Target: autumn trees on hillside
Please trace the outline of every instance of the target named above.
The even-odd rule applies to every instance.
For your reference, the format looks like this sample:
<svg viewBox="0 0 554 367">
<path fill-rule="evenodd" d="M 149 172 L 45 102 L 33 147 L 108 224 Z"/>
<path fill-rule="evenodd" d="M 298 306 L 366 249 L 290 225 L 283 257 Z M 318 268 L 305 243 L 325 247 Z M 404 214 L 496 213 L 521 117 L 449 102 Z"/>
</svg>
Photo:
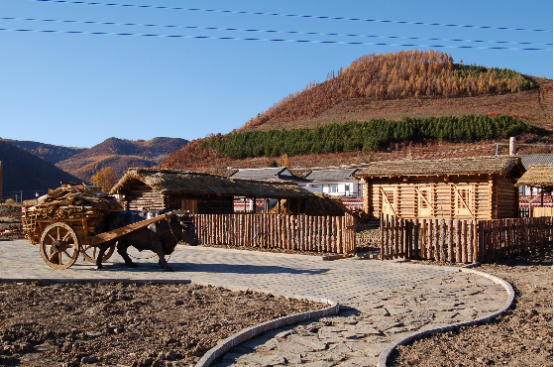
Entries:
<svg viewBox="0 0 554 367">
<path fill-rule="evenodd" d="M 446 98 L 487 95 L 514 92 L 535 88 L 534 84 L 520 74 L 510 70 L 477 66 L 468 66 L 461 64 L 454 64 L 451 55 L 431 50 L 427 51 L 414 51 L 410 50 L 378 55 L 372 54 L 366 55 L 356 60 L 347 68 L 339 71 L 338 75 L 330 74 L 324 83 L 311 83 L 302 91 L 289 95 L 272 107 L 247 123 L 244 128 L 258 126 L 270 120 L 291 120 L 314 117 L 333 106 L 350 98 L 365 98 L 369 100 L 379 100 L 409 98 Z"/>
<path fill-rule="evenodd" d="M 118 178 L 116 173 L 112 167 L 104 167 L 95 173 L 91 178 L 91 182 L 96 186 L 101 188 L 105 192 L 109 192 L 113 186 L 118 182 Z"/>
</svg>

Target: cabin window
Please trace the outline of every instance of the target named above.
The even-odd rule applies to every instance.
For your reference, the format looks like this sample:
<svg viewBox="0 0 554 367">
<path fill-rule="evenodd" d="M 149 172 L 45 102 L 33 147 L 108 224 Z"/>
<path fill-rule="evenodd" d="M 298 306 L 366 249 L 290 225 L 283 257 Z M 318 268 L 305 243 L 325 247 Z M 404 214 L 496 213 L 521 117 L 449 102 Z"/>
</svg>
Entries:
<svg viewBox="0 0 554 367">
<path fill-rule="evenodd" d="M 431 192 L 431 187 L 425 187 L 423 188 L 419 188 L 418 199 L 418 217 L 429 217 L 432 215 Z"/>
<path fill-rule="evenodd" d="M 338 185 L 329 185 L 330 191 L 331 193 L 335 193 L 338 192 Z"/>
<path fill-rule="evenodd" d="M 472 194 L 471 186 L 455 186 L 455 212 L 456 216 L 472 216 L 471 207 L 472 207 L 471 192 Z"/>
<path fill-rule="evenodd" d="M 395 189 L 393 188 L 383 188 L 382 191 L 383 198 L 382 199 L 382 214 L 396 215 L 395 208 L 394 210 L 395 196 Z"/>
</svg>

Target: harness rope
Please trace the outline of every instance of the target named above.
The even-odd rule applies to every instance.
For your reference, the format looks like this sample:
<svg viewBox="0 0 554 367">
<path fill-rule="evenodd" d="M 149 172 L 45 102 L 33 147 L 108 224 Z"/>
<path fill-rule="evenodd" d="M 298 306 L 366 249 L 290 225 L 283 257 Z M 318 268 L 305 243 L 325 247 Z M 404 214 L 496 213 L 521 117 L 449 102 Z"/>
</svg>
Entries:
<svg viewBox="0 0 554 367">
<path fill-rule="evenodd" d="M 171 224 L 169 218 L 170 217 L 165 217 L 166 222 L 167 221 L 170 231 L 173 236 L 177 241 L 177 242 L 181 242 L 177 237 L 174 232 L 171 226 Z M 149 257 L 136 257 L 128 253 L 129 256 L 135 259 L 141 260 L 144 259 L 149 259 L 159 255 L 155 254 Z M 170 260 L 172 255 L 168 255 L 166 262 L 170 262 L 168 261 Z"/>
</svg>

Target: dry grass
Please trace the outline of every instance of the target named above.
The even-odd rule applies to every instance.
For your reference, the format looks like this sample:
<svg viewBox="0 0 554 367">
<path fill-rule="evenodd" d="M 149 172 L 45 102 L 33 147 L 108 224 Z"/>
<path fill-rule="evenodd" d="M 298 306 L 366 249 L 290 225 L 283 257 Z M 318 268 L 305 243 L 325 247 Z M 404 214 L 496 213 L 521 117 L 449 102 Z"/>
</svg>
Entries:
<svg viewBox="0 0 554 367">
<path fill-rule="evenodd" d="M 523 176 L 519 179 L 516 185 L 518 186 L 524 186 L 552 188 L 553 184 L 553 165 L 532 165 L 529 170 L 525 172 Z"/>
</svg>

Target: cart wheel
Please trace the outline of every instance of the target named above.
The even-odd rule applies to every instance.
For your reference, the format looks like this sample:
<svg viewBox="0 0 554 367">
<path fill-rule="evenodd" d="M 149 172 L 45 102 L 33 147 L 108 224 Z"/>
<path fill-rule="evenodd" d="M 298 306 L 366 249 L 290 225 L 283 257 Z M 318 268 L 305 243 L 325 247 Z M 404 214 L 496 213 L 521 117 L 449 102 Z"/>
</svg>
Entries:
<svg viewBox="0 0 554 367">
<path fill-rule="evenodd" d="M 96 263 L 96 258 L 99 251 L 99 249 L 97 246 L 83 245 L 85 246 L 81 246 L 81 252 L 83 256 L 83 259 L 94 264 Z M 116 246 L 117 243 L 114 243 L 106 252 L 103 257 L 101 262 L 105 262 L 111 257 L 115 250 Z"/>
<path fill-rule="evenodd" d="M 61 222 L 51 224 L 45 228 L 41 236 L 40 245 L 41 254 L 46 264 L 55 269 L 59 270 L 66 269 L 73 265 L 77 259 L 80 251 L 79 241 L 76 233 L 68 224 Z"/>
</svg>

